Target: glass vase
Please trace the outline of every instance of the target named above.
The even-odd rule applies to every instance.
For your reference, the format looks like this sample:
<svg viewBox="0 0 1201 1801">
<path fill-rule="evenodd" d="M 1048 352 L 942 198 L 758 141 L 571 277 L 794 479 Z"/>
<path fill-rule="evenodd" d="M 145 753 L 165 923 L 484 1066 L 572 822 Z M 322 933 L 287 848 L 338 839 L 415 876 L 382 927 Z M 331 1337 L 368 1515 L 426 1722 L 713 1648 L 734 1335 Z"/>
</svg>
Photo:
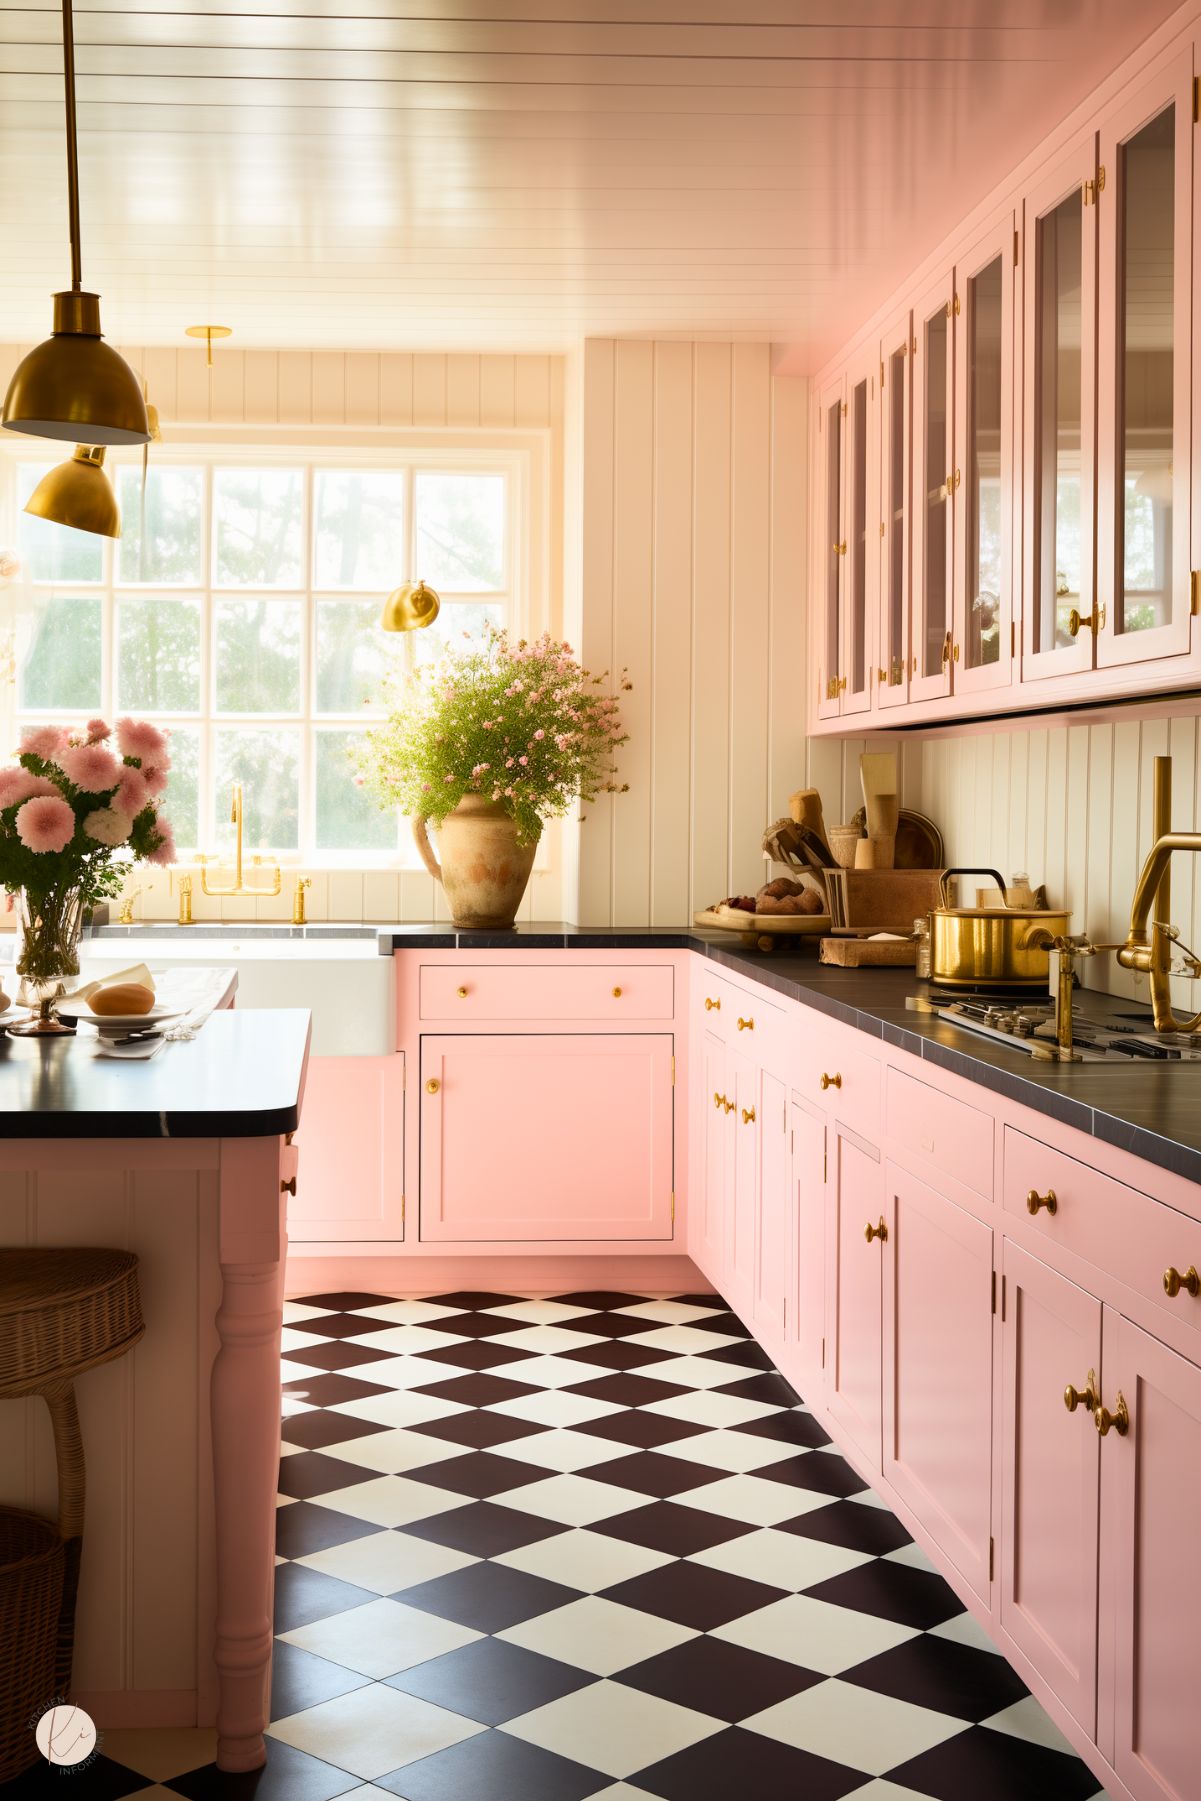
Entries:
<svg viewBox="0 0 1201 1801">
<path fill-rule="evenodd" d="M 80 972 L 79 947 L 85 907 L 79 888 L 65 887 L 39 894 L 20 889 L 15 896 L 18 936 L 15 972 L 19 979 L 17 1002 L 38 1011 L 66 992 Z"/>
</svg>

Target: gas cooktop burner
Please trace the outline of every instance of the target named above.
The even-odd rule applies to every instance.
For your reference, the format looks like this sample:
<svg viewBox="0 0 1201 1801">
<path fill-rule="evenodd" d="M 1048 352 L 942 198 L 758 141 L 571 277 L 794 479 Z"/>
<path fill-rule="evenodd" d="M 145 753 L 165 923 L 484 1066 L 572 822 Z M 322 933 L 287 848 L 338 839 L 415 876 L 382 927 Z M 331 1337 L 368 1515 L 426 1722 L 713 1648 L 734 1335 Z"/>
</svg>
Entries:
<svg viewBox="0 0 1201 1801">
<path fill-rule="evenodd" d="M 914 1010 L 930 1012 L 946 1023 L 1013 1048 L 1023 1047 L 1034 1059 L 1053 1060 L 1056 1055 L 1054 1004 L 1048 999 L 951 995 L 932 988 L 929 995 L 912 997 L 909 1004 Z M 1201 1034 L 1156 1034 L 1150 1023 L 1117 1021 L 1099 1022 L 1077 1014 L 1074 1023 L 1074 1046 L 1082 1062 L 1121 1064 L 1139 1060 L 1163 1063 L 1201 1062 Z"/>
</svg>

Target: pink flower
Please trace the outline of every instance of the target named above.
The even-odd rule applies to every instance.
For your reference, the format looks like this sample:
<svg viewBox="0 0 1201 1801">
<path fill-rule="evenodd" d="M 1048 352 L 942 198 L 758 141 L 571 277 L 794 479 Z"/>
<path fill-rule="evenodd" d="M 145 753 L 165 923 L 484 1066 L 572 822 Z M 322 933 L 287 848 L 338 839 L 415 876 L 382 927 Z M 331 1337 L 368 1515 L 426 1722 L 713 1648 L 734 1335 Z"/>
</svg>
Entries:
<svg viewBox="0 0 1201 1801">
<path fill-rule="evenodd" d="M 36 796 L 49 795 L 58 795 L 59 791 L 52 782 L 43 777 L 36 776 L 19 766 L 11 766 L 0 769 L 0 809 L 7 808 Z"/>
<path fill-rule="evenodd" d="M 159 796 L 165 791 L 167 784 L 167 770 L 166 766 L 143 765 L 140 772 L 145 781 L 149 794 L 153 796 Z"/>
<path fill-rule="evenodd" d="M 128 717 L 118 721 L 117 728 L 118 741 L 123 756 L 139 758 L 144 765 L 147 761 L 170 765 L 166 763 L 167 740 L 162 731 L 151 723 L 144 721 L 136 721 Z"/>
<path fill-rule="evenodd" d="M 528 757 L 525 755 L 521 755 L 518 760 L 519 764 L 523 767 L 528 766 Z"/>
<path fill-rule="evenodd" d="M 56 795 L 36 797 L 26 801 L 16 816 L 16 831 L 21 840 L 30 850 L 38 853 L 62 851 L 73 839 L 75 828 L 75 815 L 65 800 Z"/>
<path fill-rule="evenodd" d="M 130 828 L 130 820 L 128 815 L 110 806 L 92 811 L 84 818 L 83 827 L 85 834 L 97 842 L 114 848 L 127 840 Z"/>
<path fill-rule="evenodd" d="M 167 819 L 160 815 L 156 822 L 156 830 L 159 835 L 159 840 L 154 850 L 150 852 L 147 861 L 158 866 L 169 866 L 177 861 L 177 850 L 173 828 Z"/>
<path fill-rule="evenodd" d="M 45 760 L 52 760 L 67 740 L 67 733 L 62 728 L 48 725 L 28 727 L 23 733 L 20 744 L 20 753 L 33 755 Z"/>
<path fill-rule="evenodd" d="M 120 775 L 118 787 L 111 804 L 118 808 L 131 818 L 143 809 L 151 797 L 150 787 L 143 771 L 131 765 L 125 765 Z"/>
<path fill-rule="evenodd" d="M 474 766 L 472 770 L 472 778 L 477 779 L 491 767 L 486 763 L 481 763 Z"/>
<path fill-rule="evenodd" d="M 101 744 L 86 743 L 82 745 L 70 746 L 58 752 L 56 761 L 71 781 L 82 790 L 89 793 L 108 792 L 117 786 L 123 767 L 114 755 Z"/>
<path fill-rule="evenodd" d="M 102 718 L 94 718 L 88 722 L 87 731 L 88 742 L 100 742 L 108 739 L 111 735 L 111 727 Z"/>
<path fill-rule="evenodd" d="M 545 737 L 545 731 L 539 727 L 533 734 L 534 741 L 542 741 Z"/>
</svg>

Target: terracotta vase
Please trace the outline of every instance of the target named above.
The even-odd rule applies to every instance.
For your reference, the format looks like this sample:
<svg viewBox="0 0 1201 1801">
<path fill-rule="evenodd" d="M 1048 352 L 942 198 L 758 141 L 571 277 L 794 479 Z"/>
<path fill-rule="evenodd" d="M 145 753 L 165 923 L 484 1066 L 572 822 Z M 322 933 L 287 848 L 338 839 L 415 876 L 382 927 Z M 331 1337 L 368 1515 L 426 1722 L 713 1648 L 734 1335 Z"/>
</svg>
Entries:
<svg viewBox="0 0 1201 1801">
<path fill-rule="evenodd" d="M 442 883 L 455 926 L 464 929 L 506 929 L 512 926 L 529 880 L 537 843 L 519 844 L 516 823 L 500 805 L 476 796 L 466 796 L 437 829 L 441 862 L 430 845 L 424 816 L 413 818 L 414 838 L 427 869 Z"/>
</svg>

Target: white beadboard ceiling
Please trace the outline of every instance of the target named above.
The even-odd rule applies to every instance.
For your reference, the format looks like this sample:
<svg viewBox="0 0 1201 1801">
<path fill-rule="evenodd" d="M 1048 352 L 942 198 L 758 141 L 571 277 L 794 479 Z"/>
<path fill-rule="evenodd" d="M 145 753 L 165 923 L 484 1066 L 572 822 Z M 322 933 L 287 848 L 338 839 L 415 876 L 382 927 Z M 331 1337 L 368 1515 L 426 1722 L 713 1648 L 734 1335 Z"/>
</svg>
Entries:
<svg viewBox="0 0 1201 1801">
<path fill-rule="evenodd" d="M 103 294 L 107 335 L 124 343 L 173 344 L 186 324 L 207 320 L 233 325 L 242 345 L 560 350 L 590 335 L 769 339 L 792 348 L 791 367 L 815 367 L 987 190 L 1172 11 L 1169 0 L 741 0 L 276 0 L 81 0 L 76 9 L 86 281 Z M 48 293 L 67 284 L 59 10 L 52 0 L 0 7 L 0 339 L 35 340 L 48 328 Z"/>
</svg>

